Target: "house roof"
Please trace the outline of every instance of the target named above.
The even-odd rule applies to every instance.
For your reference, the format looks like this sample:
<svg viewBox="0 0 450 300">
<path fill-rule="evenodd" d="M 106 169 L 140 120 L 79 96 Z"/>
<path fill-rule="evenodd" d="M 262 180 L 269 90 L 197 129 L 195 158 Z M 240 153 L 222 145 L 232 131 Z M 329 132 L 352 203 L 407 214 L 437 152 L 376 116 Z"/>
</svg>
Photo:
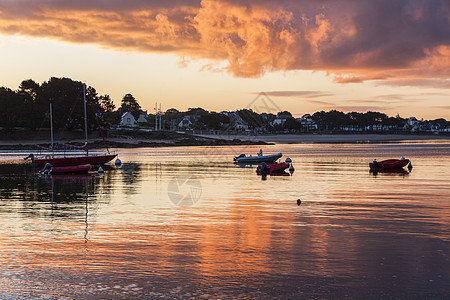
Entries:
<svg viewBox="0 0 450 300">
<path fill-rule="evenodd" d="M 120 117 L 123 118 L 128 114 L 131 114 L 132 116 L 131 112 L 126 112 Z M 134 116 L 133 117 L 134 119 Z"/>
</svg>

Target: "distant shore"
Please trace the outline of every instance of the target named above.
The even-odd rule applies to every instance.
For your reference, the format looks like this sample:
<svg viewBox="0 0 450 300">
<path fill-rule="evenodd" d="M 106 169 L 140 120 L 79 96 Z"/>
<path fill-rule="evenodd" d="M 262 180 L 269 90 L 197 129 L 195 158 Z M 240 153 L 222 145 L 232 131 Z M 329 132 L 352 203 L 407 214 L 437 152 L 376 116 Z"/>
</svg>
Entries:
<svg viewBox="0 0 450 300">
<path fill-rule="evenodd" d="M 274 135 L 258 135 L 254 136 L 248 135 L 241 135 L 219 136 L 223 139 L 235 139 L 251 141 L 256 141 L 254 140 L 262 141 L 267 143 L 284 144 L 319 143 L 371 143 L 394 142 L 413 140 L 450 140 L 450 135 L 427 135 L 405 134 L 278 134 Z M 204 137 L 214 138 L 214 135 L 198 135 Z"/>
<path fill-rule="evenodd" d="M 167 131 L 156 132 L 152 131 L 118 130 L 110 132 L 107 137 L 106 145 L 110 148 L 166 147 L 181 146 L 213 146 L 236 145 L 259 145 L 282 144 L 319 143 L 374 143 L 428 140 L 450 140 L 450 135 L 423 135 L 407 134 L 403 135 L 395 134 L 289 134 L 263 135 L 196 135 Z M 35 144 L 46 146 L 50 145 L 48 132 L 21 132 L 17 133 L 0 134 L 0 150 L 31 150 L 36 148 Z M 76 145 L 80 145 L 84 144 L 84 139 L 81 132 L 71 132 L 62 134 L 55 134 L 55 144 L 71 143 Z M 104 148 L 105 144 L 98 133 L 92 133 L 89 138 L 89 148 L 92 149 Z"/>
<path fill-rule="evenodd" d="M 89 135 L 88 142 L 88 149 L 95 149 L 105 148 L 105 145 L 110 148 L 128 148 L 151 147 L 199 146 L 247 145 L 268 145 L 269 143 L 255 139 L 250 140 L 246 140 L 212 137 L 206 137 L 167 131 L 153 132 L 155 131 L 142 131 L 120 130 L 109 133 L 104 142 L 97 132 Z M 50 146 L 49 132 L 17 132 L 15 133 L 0 134 L 0 150 L 35 150 L 37 145 L 46 147 Z M 85 140 L 80 132 L 70 132 L 62 134 L 55 134 L 55 143 L 57 148 L 62 148 L 62 144 L 84 145 Z"/>
</svg>

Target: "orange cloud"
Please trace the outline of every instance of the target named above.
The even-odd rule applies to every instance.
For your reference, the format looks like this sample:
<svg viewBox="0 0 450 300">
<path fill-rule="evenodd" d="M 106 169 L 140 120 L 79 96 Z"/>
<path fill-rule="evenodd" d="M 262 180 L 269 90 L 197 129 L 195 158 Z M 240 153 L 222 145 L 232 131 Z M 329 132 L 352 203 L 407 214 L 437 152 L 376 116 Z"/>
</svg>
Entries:
<svg viewBox="0 0 450 300">
<path fill-rule="evenodd" d="M 323 70 L 335 75 L 335 81 L 341 83 L 390 78 L 431 78 L 448 77 L 450 68 L 450 26 L 448 16 L 450 9 L 443 1 L 435 0 L 426 1 L 406 0 L 394 5 L 392 1 L 344 1 L 337 3 L 308 0 L 279 2 L 247 0 L 228 0 L 176 1 L 165 2 L 132 0 L 126 2 L 111 0 L 106 8 L 103 1 L 49 1 L 37 3 L 31 0 L 0 1 L 0 32 L 4 34 L 15 34 L 56 39 L 67 42 L 96 44 L 105 47 L 129 51 L 173 53 L 182 57 L 207 58 L 213 62 L 205 68 L 215 70 L 214 61 L 228 60 L 227 70 L 237 77 L 257 77 L 267 72 L 279 70 Z"/>
</svg>

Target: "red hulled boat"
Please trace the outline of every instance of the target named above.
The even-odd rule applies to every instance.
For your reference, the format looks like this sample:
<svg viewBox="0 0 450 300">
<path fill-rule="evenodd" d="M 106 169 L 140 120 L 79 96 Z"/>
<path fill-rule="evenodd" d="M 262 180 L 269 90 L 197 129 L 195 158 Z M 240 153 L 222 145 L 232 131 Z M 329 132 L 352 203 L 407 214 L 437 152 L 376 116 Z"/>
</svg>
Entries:
<svg viewBox="0 0 450 300">
<path fill-rule="evenodd" d="M 371 163 L 369 163 L 370 170 L 374 171 L 379 170 L 390 170 L 401 169 L 406 166 L 410 163 L 410 159 L 387 159 L 389 160 L 385 160 L 378 162 L 375 161 Z"/>
<path fill-rule="evenodd" d="M 88 139 L 87 126 L 86 99 L 86 87 L 84 83 L 83 85 L 84 110 L 85 132 L 85 144 L 82 146 L 78 146 L 63 144 L 64 148 L 75 149 L 86 151 L 86 155 L 72 155 L 66 156 L 66 153 L 62 156 L 55 156 L 54 154 L 53 132 L 52 109 L 52 103 L 50 103 L 50 115 L 51 137 L 51 146 L 47 148 L 36 145 L 39 148 L 44 150 L 51 151 L 52 155 L 48 154 L 43 157 L 37 157 L 33 154 L 31 154 L 27 157 L 23 159 L 31 158 L 33 166 L 43 166 L 50 163 L 52 167 L 57 166 L 74 166 L 90 164 L 91 165 L 99 165 L 107 163 L 114 159 L 117 155 L 109 152 L 108 148 L 106 148 L 109 153 L 102 155 L 89 155 L 87 144 Z"/>
<path fill-rule="evenodd" d="M 104 164 L 109 162 L 115 158 L 118 154 L 107 154 L 103 155 L 79 156 L 57 157 L 52 157 L 48 154 L 46 158 L 37 158 L 31 157 L 33 165 L 38 166 L 44 165 L 49 163 L 53 166 L 72 166 L 89 164 L 96 165 Z"/>
<path fill-rule="evenodd" d="M 281 163 L 279 163 L 268 165 L 265 167 L 268 174 L 269 173 L 282 172 L 288 168 L 289 168 L 290 164 L 285 162 Z M 263 166 L 258 166 L 256 172 L 260 175 L 263 169 L 264 171 Z"/>
</svg>

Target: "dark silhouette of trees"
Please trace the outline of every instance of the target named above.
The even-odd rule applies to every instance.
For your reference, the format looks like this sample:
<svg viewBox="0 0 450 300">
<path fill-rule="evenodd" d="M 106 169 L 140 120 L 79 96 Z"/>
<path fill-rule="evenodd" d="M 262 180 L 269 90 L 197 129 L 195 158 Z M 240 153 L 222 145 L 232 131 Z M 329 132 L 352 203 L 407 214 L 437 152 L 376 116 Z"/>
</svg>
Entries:
<svg viewBox="0 0 450 300">
<path fill-rule="evenodd" d="M 49 103 L 52 103 L 53 113 L 53 124 L 55 129 L 65 129 L 72 130 L 84 128 L 83 83 L 69 78 L 59 78 L 53 77 L 40 85 L 31 79 L 23 80 L 16 91 L 0 86 L 0 129 L 24 128 L 33 130 L 50 127 Z M 223 114 L 211 113 L 202 108 L 197 107 L 181 112 L 174 108 L 169 109 L 164 113 L 163 121 L 172 127 L 176 126 L 185 116 L 189 116 L 194 128 L 201 129 L 225 129 L 230 122 L 229 115 L 234 121 L 245 122 L 249 129 L 259 132 L 281 131 L 298 132 L 304 132 L 301 123 L 294 119 L 289 111 L 281 111 L 276 115 L 269 113 L 257 113 L 250 109 L 237 110 L 238 119 L 235 114 Z M 335 110 L 321 111 L 311 114 L 305 114 L 302 121 L 309 130 L 316 130 L 316 123 L 319 131 L 364 131 L 387 130 L 398 131 L 407 130 L 406 120 L 398 115 L 394 117 L 390 117 L 380 112 L 369 111 L 365 113 L 355 112 L 346 113 Z M 127 94 L 122 98 L 121 106 L 118 110 L 109 95 L 99 95 L 94 87 L 88 86 L 86 90 L 86 94 L 88 129 L 91 130 L 100 126 L 115 126 L 119 124 L 121 114 L 128 111 L 138 118 L 142 108 L 132 94 Z M 414 126 L 415 130 L 435 131 L 445 129 L 450 126 L 450 122 L 442 118 L 418 122 L 418 126 Z M 276 117 L 286 119 L 284 123 L 278 122 L 275 126 L 271 126 Z"/>
<path fill-rule="evenodd" d="M 14 127 L 21 127 L 25 125 L 25 120 L 22 116 L 22 112 L 24 108 L 25 103 L 23 98 L 17 93 L 8 88 L 1 87 L 0 90 L 0 126 L 6 129 L 10 129 Z"/>
<path fill-rule="evenodd" d="M 222 129 L 223 125 L 229 123 L 229 119 L 228 116 L 221 114 L 214 113 L 210 113 L 206 115 L 201 115 L 197 122 L 199 122 L 203 124 L 205 128 L 209 128 L 213 129 L 218 130 Z"/>
<path fill-rule="evenodd" d="M 297 132 L 301 131 L 303 127 L 302 124 L 295 119 L 293 118 L 288 118 L 284 124 L 284 127 L 290 132 Z"/>
<path fill-rule="evenodd" d="M 99 96 L 99 101 L 102 109 L 105 113 L 109 113 L 114 112 L 115 108 L 116 108 L 115 105 L 109 95 L 105 94 L 107 95 L 103 95 Z"/>
<path fill-rule="evenodd" d="M 24 102 L 23 112 L 24 126 L 34 131 L 41 124 L 39 124 L 42 119 L 41 116 L 43 114 L 44 110 L 43 106 L 39 100 L 40 91 L 41 89 L 38 83 L 30 79 L 22 81 L 19 87 L 18 94 L 22 97 Z"/>
<path fill-rule="evenodd" d="M 255 112 L 251 109 L 244 109 L 236 111 L 238 114 L 249 126 L 251 128 L 261 127 L 267 124 L 266 120 L 259 114 Z"/>
<path fill-rule="evenodd" d="M 136 119 L 138 119 L 141 110 L 141 106 L 138 103 L 134 96 L 131 94 L 126 94 L 123 98 L 121 104 L 121 112 L 123 113 L 127 112 L 131 112 L 135 118 Z"/>
</svg>

